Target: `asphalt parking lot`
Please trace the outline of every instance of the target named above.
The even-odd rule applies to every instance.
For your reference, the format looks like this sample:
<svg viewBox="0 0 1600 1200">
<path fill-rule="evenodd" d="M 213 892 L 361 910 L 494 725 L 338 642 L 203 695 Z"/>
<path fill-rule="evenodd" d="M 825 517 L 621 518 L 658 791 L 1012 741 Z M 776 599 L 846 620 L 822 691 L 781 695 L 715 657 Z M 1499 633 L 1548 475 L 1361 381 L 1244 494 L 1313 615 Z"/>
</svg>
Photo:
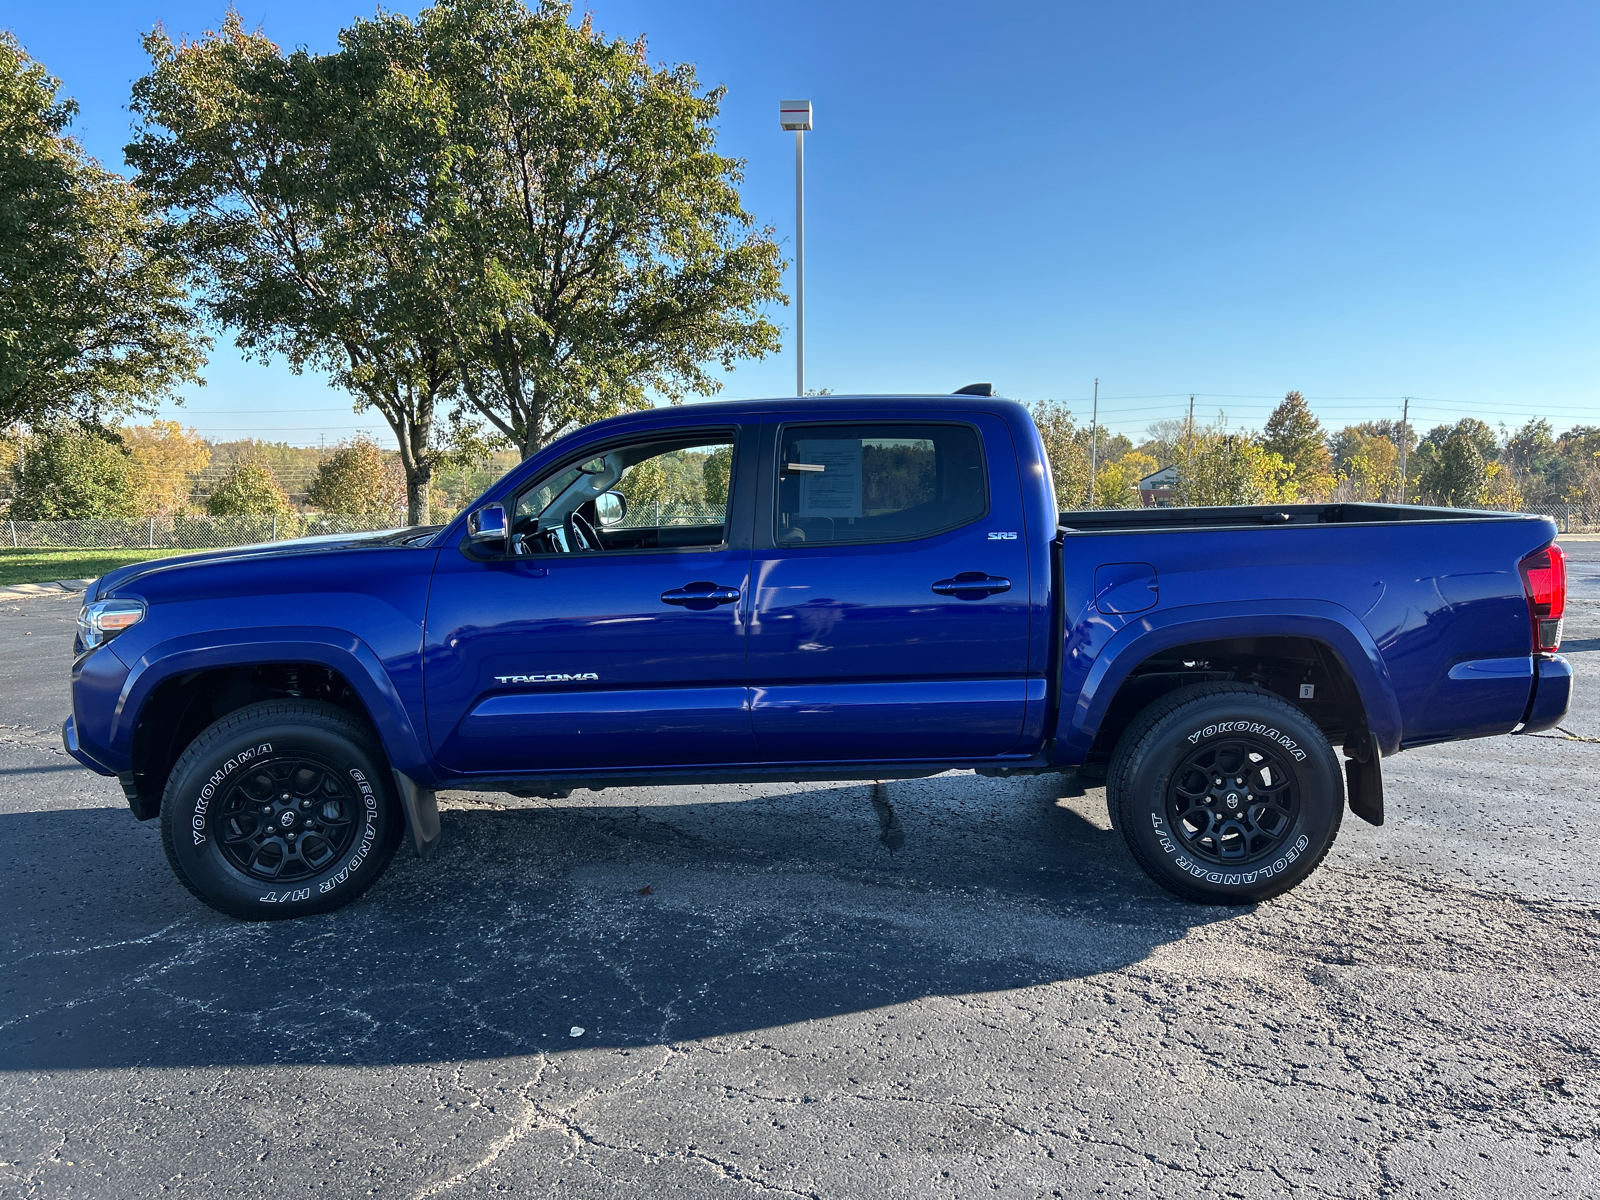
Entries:
<svg viewBox="0 0 1600 1200">
<path fill-rule="evenodd" d="M 114 782 L 79 769 L 59 748 L 75 597 L 0 604 L 0 898 L 0 1190 L 19 1196 L 203 1195 L 724 1197 L 1381 1196 L 1593 1196 L 1600 1193 L 1600 865 L 1600 541 L 1574 541 L 1567 638 L 1579 685 L 1566 733 L 1457 743 L 1387 760 L 1389 824 L 1376 830 L 1350 817 L 1325 866 L 1294 894 L 1254 909 L 1201 908 L 1174 900 L 1144 879 L 1107 823 L 1102 794 L 1057 777 L 998 782 L 960 773 L 909 783 L 610 790 L 557 802 L 446 795 L 442 852 L 426 864 L 403 852 L 377 887 L 351 909 L 299 922 L 242 925 L 199 906 L 169 874 L 154 825 L 134 823 Z"/>
</svg>

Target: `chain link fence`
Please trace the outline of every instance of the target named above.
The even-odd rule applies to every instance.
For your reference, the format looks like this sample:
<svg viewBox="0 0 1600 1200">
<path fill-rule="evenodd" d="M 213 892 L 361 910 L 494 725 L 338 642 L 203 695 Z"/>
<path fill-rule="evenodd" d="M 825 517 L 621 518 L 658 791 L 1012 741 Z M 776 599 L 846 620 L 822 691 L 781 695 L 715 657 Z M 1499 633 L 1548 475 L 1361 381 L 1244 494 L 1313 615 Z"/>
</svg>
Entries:
<svg viewBox="0 0 1600 1200">
<path fill-rule="evenodd" d="M 255 544 L 300 537 L 402 528 L 406 524 L 404 511 L 364 516 L 333 514 L 292 514 L 273 516 L 239 516 L 173 515 L 131 519 L 94 519 L 48 521 L 6 520 L 0 527 L 0 547 L 68 549 L 208 549 Z"/>
<path fill-rule="evenodd" d="M 1600 505 L 1585 505 L 1577 503 L 1563 503 L 1549 506 L 1524 506 L 1519 512 L 1548 516 L 1554 519 L 1562 533 L 1600 532 Z"/>
<path fill-rule="evenodd" d="M 629 507 L 621 520 L 605 525 L 605 529 L 659 528 L 665 526 L 696 526 L 721 524 L 725 519 L 727 507 L 726 503 L 681 502 L 639 501 Z"/>
</svg>

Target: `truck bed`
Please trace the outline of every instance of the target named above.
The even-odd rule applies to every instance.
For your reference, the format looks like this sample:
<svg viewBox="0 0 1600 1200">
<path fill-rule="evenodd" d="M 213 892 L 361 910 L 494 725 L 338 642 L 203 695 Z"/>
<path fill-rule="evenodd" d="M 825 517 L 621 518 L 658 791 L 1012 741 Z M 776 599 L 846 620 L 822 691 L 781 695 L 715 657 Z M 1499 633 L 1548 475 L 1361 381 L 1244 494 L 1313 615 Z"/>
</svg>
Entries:
<svg viewBox="0 0 1600 1200">
<path fill-rule="evenodd" d="M 1473 510 L 1374 504 L 1183 507 L 1063 512 L 1056 539 L 1063 606 L 1060 651 L 1062 704 L 1054 749 L 1057 762 L 1081 762 L 1104 753 L 1145 698 L 1143 690 L 1119 686 L 1133 675 L 1242 680 L 1261 684 L 1315 714 L 1335 743 L 1376 736 L 1381 753 L 1441 741 L 1508 733 L 1528 718 L 1539 671 L 1519 561 L 1553 541 L 1556 525 L 1547 517 Z M 1352 730 L 1340 711 L 1365 713 L 1364 729 Z"/>
</svg>

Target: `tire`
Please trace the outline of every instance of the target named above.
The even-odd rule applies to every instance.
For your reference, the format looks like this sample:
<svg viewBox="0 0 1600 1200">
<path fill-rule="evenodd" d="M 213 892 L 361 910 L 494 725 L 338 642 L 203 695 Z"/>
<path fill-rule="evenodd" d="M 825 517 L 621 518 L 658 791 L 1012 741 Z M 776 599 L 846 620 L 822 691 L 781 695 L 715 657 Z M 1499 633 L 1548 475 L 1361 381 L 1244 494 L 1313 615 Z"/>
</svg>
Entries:
<svg viewBox="0 0 1600 1200">
<path fill-rule="evenodd" d="M 404 821 L 382 751 L 370 730 L 342 710 L 322 702 L 283 700 L 255 704 L 226 715 L 202 732 L 186 749 L 171 772 L 162 799 L 161 826 L 166 857 L 179 880 L 201 901 L 225 914 L 247 920 L 283 919 L 330 911 L 357 899 L 382 874 L 400 841 Z"/>
<path fill-rule="evenodd" d="M 1283 894 L 1311 875 L 1330 849 L 1341 824 L 1344 796 L 1342 772 L 1332 746 L 1307 714 L 1264 689 L 1242 684 L 1214 683 L 1181 688 L 1152 703 L 1135 718 L 1117 744 L 1107 776 L 1107 799 L 1112 823 L 1121 831 L 1135 859 L 1154 881 L 1180 897 L 1203 904 L 1250 904 Z"/>
</svg>

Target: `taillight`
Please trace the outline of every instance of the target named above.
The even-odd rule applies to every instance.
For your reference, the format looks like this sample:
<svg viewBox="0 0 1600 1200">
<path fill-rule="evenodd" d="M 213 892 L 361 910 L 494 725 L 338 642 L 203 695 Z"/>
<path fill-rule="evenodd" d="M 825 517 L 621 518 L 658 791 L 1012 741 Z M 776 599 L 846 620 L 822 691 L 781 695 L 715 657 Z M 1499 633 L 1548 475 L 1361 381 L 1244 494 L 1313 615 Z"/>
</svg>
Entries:
<svg viewBox="0 0 1600 1200">
<path fill-rule="evenodd" d="M 1560 645 L 1566 595 L 1566 571 L 1564 551 L 1557 545 L 1553 544 L 1523 559 L 1519 565 L 1531 614 L 1535 649 L 1541 652 L 1555 652 Z"/>
</svg>

